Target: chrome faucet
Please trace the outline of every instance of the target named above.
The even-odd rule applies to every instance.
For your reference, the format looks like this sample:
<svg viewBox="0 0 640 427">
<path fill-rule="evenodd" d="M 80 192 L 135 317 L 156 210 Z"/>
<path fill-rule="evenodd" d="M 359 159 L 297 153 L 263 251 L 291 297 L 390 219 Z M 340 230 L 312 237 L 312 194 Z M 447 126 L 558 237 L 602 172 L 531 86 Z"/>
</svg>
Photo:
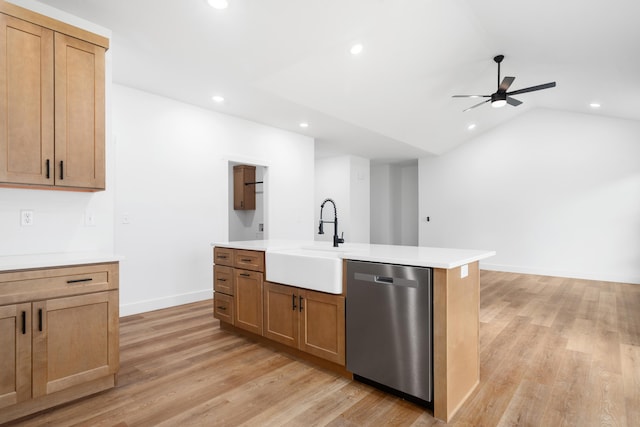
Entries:
<svg viewBox="0 0 640 427">
<path fill-rule="evenodd" d="M 341 237 L 338 237 L 338 225 L 337 210 L 335 202 L 332 199 L 328 198 L 322 202 L 321 206 L 320 215 L 319 230 L 318 234 L 324 234 L 323 225 L 325 223 L 334 223 L 333 247 L 338 247 L 338 243 L 344 243 L 344 233 L 343 231 Z M 323 221 L 322 216 L 323 208 L 327 202 L 331 202 L 333 206 L 334 210 L 334 221 Z"/>
</svg>

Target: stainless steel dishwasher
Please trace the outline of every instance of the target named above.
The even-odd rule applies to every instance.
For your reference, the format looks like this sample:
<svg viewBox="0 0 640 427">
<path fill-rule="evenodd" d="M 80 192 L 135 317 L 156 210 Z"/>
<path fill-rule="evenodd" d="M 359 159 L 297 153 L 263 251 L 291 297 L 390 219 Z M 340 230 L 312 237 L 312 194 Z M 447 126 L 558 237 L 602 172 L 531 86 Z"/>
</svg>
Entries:
<svg viewBox="0 0 640 427">
<path fill-rule="evenodd" d="M 346 321 L 346 366 L 356 379 L 397 392 L 407 398 L 417 398 L 418 403 L 433 403 L 433 357 L 432 344 L 433 340 L 432 313 L 432 270 L 428 268 L 355 261 L 347 261 Z"/>
</svg>

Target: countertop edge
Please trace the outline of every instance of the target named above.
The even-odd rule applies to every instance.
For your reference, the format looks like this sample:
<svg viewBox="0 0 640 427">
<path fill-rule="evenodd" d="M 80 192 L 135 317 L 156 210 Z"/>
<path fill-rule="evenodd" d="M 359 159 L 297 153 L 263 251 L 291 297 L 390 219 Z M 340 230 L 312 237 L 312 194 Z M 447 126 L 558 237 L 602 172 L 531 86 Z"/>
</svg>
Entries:
<svg viewBox="0 0 640 427">
<path fill-rule="evenodd" d="M 81 253 L 60 253 L 21 255 L 0 256 L 0 272 L 8 272 L 12 271 L 69 266 L 74 266 L 86 264 L 93 264 L 117 262 L 124 260 L 124 256 L 114 254 L 102 253 Z"/>
<path fill-rule="evenodd" d="M 459 257 L 454 256 L 444 257 L 444 259 L 422 258 L 414 256 L 403 256 L 391 254 L 387 252 L 383 254 L 374 254 L 356 249 L 340 252 L 337 256 L 345 260 L 361 261 L 434 268 L 451 269 L 488 258 L 496 255 L 496 251 L 482 250 L 465 250 L 450 248 L 432 248 L 415 246 L 409 248 L 425 248 L 437 251 L 461 251 L 466 253 Z M 215 242 L 210 244 L 211 248 L 217 246 L 245 250 L 256 250 L 265 252 L 304 248 L 308 249 L 312 246 L 319 244 L 315 241 L 285 240 L 256 240 L 250 241 Z M 383 247 L 392 252 L 396 249 L 400 252 L 405 247 L 401 246 L 369 244 L 354 244 L 376 248 Z"/>
</svg>

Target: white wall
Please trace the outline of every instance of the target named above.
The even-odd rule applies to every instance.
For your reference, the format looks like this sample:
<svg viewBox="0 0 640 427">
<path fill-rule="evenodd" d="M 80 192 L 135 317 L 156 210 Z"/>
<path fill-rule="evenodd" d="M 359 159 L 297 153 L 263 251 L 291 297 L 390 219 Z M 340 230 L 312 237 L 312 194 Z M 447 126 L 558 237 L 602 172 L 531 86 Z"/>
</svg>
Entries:
<svg viewBox="0 0 640 427">
<path fill-rule="evenodd" d="M 111 138 L 111 116 L 110 112 L 112 68 L 110 51 L 106 52 L 105 92 L 106 96 L 106 191 L 91 193 L 63 191 L 0 188 L 0 256 L 60 252 L 88 252 L 93 251 L 113 253 L 114 243 L 113 227 L 114 179 L 114 156 Z M 104 28 L 40 3 L 23 0 L 10 1 L 20 6 L 107 37 L 111 37 L 111 32 Z M 20 212 L 24 209 L 34 211 L 34 225 L 27 227 L 20 227 Z M 94 214 L 95 226 L 85 226 L 85 216 L 88 213 Z"/>
<path fill-rule="evenodd" d="M 327 198 L 333 199 L 336 204 L 339 226 L 339 235 L 344 232 L 345 243 L 369 243 L 369 230 L 370 214 L 369 191 L 370 183 L 369 160 L 354 156 L 340 156 L 327 158 L 317 159 L 315 163 L 315 201 L 314 205 L 315 219 L 315 239 L 321 241 L 332 241 L 334 229 L 332 224 L 324 224 L 325 235 L 317 235 L 320 216 L 320 205 Z M 323 220 L 332 221 L 334 213 L 332 204 L 328 203 L 325 207 L 323 213 Z"/>
<path fill-rule="evenodd" d="M 418 161 L 393 164 L 378 164 L 371 167 L 371 243 L 379 244 L 402 245 L 414 246 L 418 244 Z"/>
<path fill-rule="evenodd" d="M 439 157 L 420 160 L 420 218 L 431 216 L 431 223 L 420 222 L 420 244 L 426 246 L 441 246 L 497 250 L 497 255 L 482 263 L 482 268 L 508 271 L 640 283 L 640 122 L 539 109 L 529 112 L 495 130 L 479 136 L 475 140 Z"/>
<path fill-rule="evenodd" d="M 269 224 L 268 238 L 311 239 L 314 228 L 313 217 L 314 142 L 311 138 L 256 124 L 122 86 L 114 84 L 114 134 L 116 138 L 117 178 L 116 209 L 116 252 L 127 257 L 121 264 L 121 315 L 141 312 L 211 297 L 212 275 L 210 243 L 228 240 L 229 161 L 265 165 L 269 169 L 265 181 L 265 221 Z M 125 216 L 130 224 L 124 224 Z"/>
</svg>

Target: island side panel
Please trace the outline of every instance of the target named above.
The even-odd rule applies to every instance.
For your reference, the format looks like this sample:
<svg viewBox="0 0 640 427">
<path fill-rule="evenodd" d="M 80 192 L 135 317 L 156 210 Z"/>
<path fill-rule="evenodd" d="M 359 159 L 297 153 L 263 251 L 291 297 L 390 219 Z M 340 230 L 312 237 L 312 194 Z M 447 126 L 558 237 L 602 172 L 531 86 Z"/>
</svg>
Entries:
<svg viewBox="0 0 640 427">
<path fill-rule="evenodd" d="M 479 305 L 480 299 L 479 262 L 468 264 L 468 276 L 461 279 L 461 267 L 450 269 L 434 269 L 434 286 L 433 290 L 434 312 L 434 416 L 448 422 L 458 409 L 479 383 Z"/>
</svg>

